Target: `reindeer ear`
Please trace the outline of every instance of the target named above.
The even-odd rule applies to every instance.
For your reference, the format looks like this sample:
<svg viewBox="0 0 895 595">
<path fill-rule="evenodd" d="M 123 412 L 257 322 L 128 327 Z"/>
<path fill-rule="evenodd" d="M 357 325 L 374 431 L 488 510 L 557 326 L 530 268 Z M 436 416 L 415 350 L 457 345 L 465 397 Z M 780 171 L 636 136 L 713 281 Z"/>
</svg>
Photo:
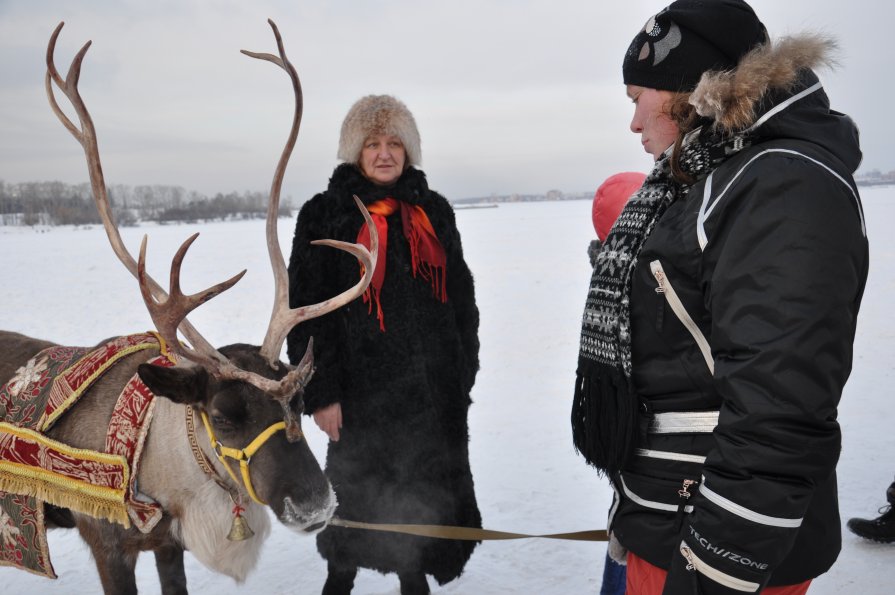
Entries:
<svg viewBox="0 0 895 595">
<path fill-rule="evenodd" d="M 177 403 L 184 404 L 193 404 L 205 400 L 208 383 L 208 373 L 202 367 L 166 367 L 147 364 L 138 365 L 137 373 L 142 381 L 156 396 L 165 397 Z"/>
</svg>

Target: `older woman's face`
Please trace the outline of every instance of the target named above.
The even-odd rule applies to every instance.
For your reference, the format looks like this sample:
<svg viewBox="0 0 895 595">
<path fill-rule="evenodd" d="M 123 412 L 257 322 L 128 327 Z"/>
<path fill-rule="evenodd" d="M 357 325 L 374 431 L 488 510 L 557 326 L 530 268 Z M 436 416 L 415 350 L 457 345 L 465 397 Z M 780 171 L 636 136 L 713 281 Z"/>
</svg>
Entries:
<svg viewBox="0 0 895 595">
<path fill-rule="evenodd" d="M 641 142 L 646 152 L 651 154 L 657 161 L 665 150 L 673 144 L 679 133 L 678 125 L 667 116 L 667 109 L 673 96 L 672 92 L 631 85 L 626 85 L 627 94 L 635 105 L 635 112 L 630 125 L 631 131 L 641 135 Z"/>
<path fill-rule="evenodd" d="M 360 166 L 363 173 L 366 177 L 376 184 L 385 186 L 393 184 L 400 177 L 403 172 L 406 159 L 406 153 L 402 142 L 398 137 L 389 135 L 380 135 L 367 138 L 362 149 L 360 159 Z"/>
</svg>

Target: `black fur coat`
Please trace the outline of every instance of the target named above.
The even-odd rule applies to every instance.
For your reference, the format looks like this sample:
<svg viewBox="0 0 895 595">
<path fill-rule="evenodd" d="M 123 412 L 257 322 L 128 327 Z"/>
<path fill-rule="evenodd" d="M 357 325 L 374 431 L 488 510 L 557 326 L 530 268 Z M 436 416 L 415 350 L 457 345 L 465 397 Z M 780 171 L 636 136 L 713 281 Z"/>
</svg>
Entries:
<svg viewBox="0 0 895 595">
<path fill-rule="evenodd" d="M 360 298 L 339 310 L 297 326 L 288 337 L 288 356 L 294 364 L 302 357 L 309 337 L 314 339 L 316 371 L 305 392 L 306 414 L 337 401 L 342 404 L 343 420 L 340 441 L 329 443 L 326 470 L 338 497 L 338 517 L 365 522 L 441 524 L 481 527 L 469 464 L 467 412 L 478 366 L 478 317 L 472 276 L 465 262 L 453 211 L 446 199 L 428 188 L 424 172 L 410 167 L 392 187 L 373 186 L 353 164 L 342 164 L 335 169 L 327 190 L 304 204 L 298 217 L 289 268 L 292 307 L 324 301 L 358 282 L 359 262 L 346 253 L 329 248 L 309 245 L 311 240 L 327 238 L 355 242 L 363 219 L 351 196 L 355 193 L 366 205 L 388 196 L 424 208 L 446 253 L 447 302 L 437 300 L 428 281 L 412 275 L 410 249 L 402 231 L 400 212 L 389 216 L 386 274 L 380 297 L 386 331 L 382 333 L 375 313 Z M 323 557 L 336 565 L 364 567 L 384 572 L 424 571 L 442 584 L 459 576 L 476 543 L 433 539 L 331 527 L 318 535 L 318 548 Z"/>
</svg>

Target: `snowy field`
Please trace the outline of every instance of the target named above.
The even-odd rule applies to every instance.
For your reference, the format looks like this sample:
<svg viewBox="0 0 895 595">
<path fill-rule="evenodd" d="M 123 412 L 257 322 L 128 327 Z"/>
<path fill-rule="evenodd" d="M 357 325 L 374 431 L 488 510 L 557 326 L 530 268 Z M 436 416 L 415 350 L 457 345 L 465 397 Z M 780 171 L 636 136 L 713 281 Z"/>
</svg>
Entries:
<svg viewBox="0 0 895 595">
<path fill-rule="evenodd" d="M 560 203 L 501 204 L 500 208 L 456 211 L 467 259 L 475 277 L 481 320 L 481 364 L 470 413 L 471 463 L 485 527 L 529 534 L 604 528 L 610 488 L 572 451 L 569 414 L 581 311 L 590 274 L 585 248 L 593 235 L 589 200 Z M 41 232 L 0 226 L 0 328 L 73 345 L 89 345 L 109 336 L 151 328 L 135 282 L 114 257 L 99 226 L 90 229 L 55 228 Z M 895 285 L 895 188 L 872 188 L 863 191 L 871 248 L 871 271 L 859 325 L 854 369 L 842 402 L 843 451 L 839 466 L 842 523 L 851 516 L 875 516 L 895 471 L 892 401 L 895 352 L 895 321 L 891 308 Z M 135 254 L 142 234 L 149 232 L 149 269 L 156 279 L 166 280 L 171 255 L 182 240 L 197 229 L 203 232 L 188 256 L 183 273 L 185 291 L 196 291 L 246 268 L 248 273 L 236 287 L 195 312 L 190 318 L 213 344 L 261 341 L 269 315 L 272 286 L 261 221 L 123 229 L 124 240 Z M 431 582 L 434 593 L 573 595 L 598 592 L 606 544 L 528 539 L 484 543 L 477 548 L 461 578 L 441 588 Z M 318 594 L 325 579 L 325 565 L 316 552 L 314 539 L 296 536 L 275 523 L 258 567 L 242 586 L 209 571 L 187 554 L 187 578 L 193 593 L 240 594 Z M 51 557 L 59 579 L 54 581 L 9 568 L 0 568 L 2 593 L 80 595 L 102 591 L 90 555 L 74 531 L 50 532 Z M 866 543 L 846 532 L 841 555 L 831 572 L 815 581 L 811 595 L 895 593 L 895 547 Z M 389 595 L 398 594 L 398 578 L 361 570 L 354 593 Z M 140 593 L 159 593 L 153 558 L 147 553 L 137 565 Z M 305 426 L 313 451 L 323 460 L 325 437 L 307 420 Z M 294 222 L 281 220 L 281 243 L 288 254 Z"/>
</svg>

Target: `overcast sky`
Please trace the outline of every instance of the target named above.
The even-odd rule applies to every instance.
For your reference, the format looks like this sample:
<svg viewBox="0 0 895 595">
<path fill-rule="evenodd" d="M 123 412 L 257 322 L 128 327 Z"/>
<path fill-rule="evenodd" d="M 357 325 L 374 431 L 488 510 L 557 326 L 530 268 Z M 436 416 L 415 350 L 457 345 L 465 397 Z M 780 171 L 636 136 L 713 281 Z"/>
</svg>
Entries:
<svg viewBox="0 0 895 595">
<path fill-rule="evenodd" d="M 50 111 L 43 88 L 45 45 L 57 22 L 66 21 L 57 48 L 57 65 L 64 72 L 77 49 L 87 40 L 94 40 L 83 65 L 80 88 L 96 125 L 106 179 L 109 184 L 166 184 L 206 193 L 267 189 L 290 124 L 293 101 L 287 76 L 275 66 L 240 55 L 239 49 L 276 53 L 267 18 L 276 20 L 305 89 L 305 110 L 299 141 L 285 180 L 284 193 L 300 203 L 324 188 L 335 164 L 340 122 L 355 99 L 370 93 L 393 93 L 414 112 L 422 137 L 423 167 L 433 188 L 452 198 L 515 193 L 592 192 L 606 176 L 621 170 L 648 170 L 651 161 L 628 128 L 632 109 L 621 82 L 621 61 L 628 44 L 649 16 L 666 5 L 662 0 L 327 0 L 0 0 L 0 179 L 8 183 L 50 180 L 77 183 L 88 180 L 82 150 Z M 893 135 L 893 4 L 882 0 L 755 0 L 751 3 L 773 37 L 811 29 L 835 35 L 840 40 L 839 69 L 820 73 L 834 108 L 850 114 L 860 126 L 865 160 L 860 170 L 895 170 L 895 155 L 889 146 Z"/>
</svg>

